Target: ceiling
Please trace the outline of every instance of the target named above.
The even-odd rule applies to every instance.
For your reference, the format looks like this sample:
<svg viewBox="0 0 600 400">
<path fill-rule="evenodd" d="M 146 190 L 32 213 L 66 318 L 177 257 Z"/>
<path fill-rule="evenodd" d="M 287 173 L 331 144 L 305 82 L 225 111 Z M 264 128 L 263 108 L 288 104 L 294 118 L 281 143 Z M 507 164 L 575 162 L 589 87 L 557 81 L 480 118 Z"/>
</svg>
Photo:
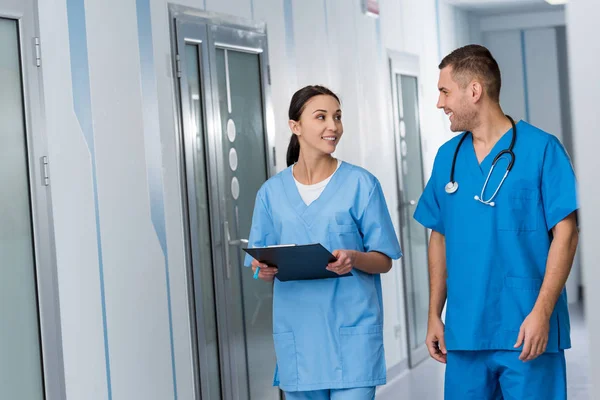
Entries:
<svg viewBox="0 0 600 400">
<path fill-rule="evenodd" d="M 442 0 L 447 3 L 469 11 L 475 14 L 484 16 L 514 13 L 531 12 L 547 11 L 564 10 L 564 6 L 552 5 L 548 4 L 545 0 Z"/>
</svg>

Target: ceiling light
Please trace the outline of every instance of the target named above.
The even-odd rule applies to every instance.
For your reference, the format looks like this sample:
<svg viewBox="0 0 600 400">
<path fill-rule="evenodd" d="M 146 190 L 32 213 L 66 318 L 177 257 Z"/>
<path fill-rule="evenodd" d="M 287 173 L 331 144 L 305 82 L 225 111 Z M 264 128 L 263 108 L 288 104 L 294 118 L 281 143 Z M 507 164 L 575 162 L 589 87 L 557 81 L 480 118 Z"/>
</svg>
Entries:
<svg viewBox="0 0 600 400">
<path fill-rule="evenodd" d="M 567 0 L 546 0 L 546 2 L 552 5 L 562 5 L 567 3 L 569 1 Z"/>
</svg>

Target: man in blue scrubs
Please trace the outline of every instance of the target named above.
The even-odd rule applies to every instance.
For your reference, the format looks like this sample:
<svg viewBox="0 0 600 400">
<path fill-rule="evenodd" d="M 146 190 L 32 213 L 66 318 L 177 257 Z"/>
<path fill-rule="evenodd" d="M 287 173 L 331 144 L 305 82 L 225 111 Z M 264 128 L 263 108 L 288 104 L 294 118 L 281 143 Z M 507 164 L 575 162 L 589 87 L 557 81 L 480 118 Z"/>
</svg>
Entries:
<svg viewBox="0 0 600 400">
<path fill-rule="evenodd" d="M 571 347 L 568 307 L 565 287 L 578 243 L 576 181 L 569 157 L 557 138 L 523 121 L 513 122 L 502 110 L 499 103 L 501 79 L 498 65 L 488 50 L 482 46 L 470 45 L 456 50 L 442 60 L 440 67 L 438 107 L 449 116 L 452 132 L 462 132 L 438 149 L 431 176 L 414 214 L 415 219 L 432 230 L 429 247 L 430 307 L 426 341 L 431 357 L 446 364 L 445 398 L 453 400 L 486 399 L 566 399 L 566 372 L 564 350 Z M 447 300 L 445 324 L 440 316 Z"/>
</svg>

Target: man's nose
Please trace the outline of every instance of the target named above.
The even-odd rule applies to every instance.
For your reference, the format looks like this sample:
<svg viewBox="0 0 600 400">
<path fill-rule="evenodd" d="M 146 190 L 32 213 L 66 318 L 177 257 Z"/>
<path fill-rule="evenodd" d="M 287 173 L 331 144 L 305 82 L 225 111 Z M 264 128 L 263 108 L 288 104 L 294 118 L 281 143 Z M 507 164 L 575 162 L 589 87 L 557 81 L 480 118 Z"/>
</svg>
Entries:
<svg viewBox="0 0 600 400">
<path fill-rule="evenodd" d="M 439 98 L 438 97 L 437 108 L 439 108 L 440 109 L 444 107 L 444 103 L 442 99 L 441 94 Z"/>
</svg>

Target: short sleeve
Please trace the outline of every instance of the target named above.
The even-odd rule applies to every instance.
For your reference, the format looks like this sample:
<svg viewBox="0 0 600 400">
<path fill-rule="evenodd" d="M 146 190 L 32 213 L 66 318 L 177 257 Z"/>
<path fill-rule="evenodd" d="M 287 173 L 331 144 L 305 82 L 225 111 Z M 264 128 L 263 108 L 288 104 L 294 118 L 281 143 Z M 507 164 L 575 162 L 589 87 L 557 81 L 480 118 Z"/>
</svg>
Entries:
<svg viewBox="0 0 600 400">
<path fill-rule="evenodd" d="M 547 146 L 545 151 L 542 169 L 541 189 L 544 213 L 548 231 L 565 218 L 578 209 L 576 178 L 569 156 L 563 146 L 557 138 L 552 137 Z"/>
<path fill-rule="evenodd" d="M 397 237 L 389 212 L 380 183 L 377 180 L 375 185 L 371 191 L 368 202 L 359 220 L 358 220 L 361 233 L 363 237 L 363 245 L 366 252 L 375 251 L 382 253 L 393 259 L 399 259 L 402 255 L 399 243 Z"/>
<path fill-rule="evenodd" d="M 445 234 L 444 223 L 442 216 L 437 188 L 438 184 L 437 183 L 439 172 L 439 152 L 436 158 L 431 176 L 419 200 L 413 216 L 416 221 L 427 228 L 431 229 L 444 235 Z"/>
<path fill-rule="evenodd" d="M 278 244 L 271 217 L 264 200 L 262 191 L 259 191 L 256 196 L 255 205 L 252 218 L 252 223 L 250 233 L 248 239 L 248 248 L 263 247 Z M 251 256 L 247 254 L 244 261 L 244 266 L 249 267 L 254 259 Z"/>
</svg>

